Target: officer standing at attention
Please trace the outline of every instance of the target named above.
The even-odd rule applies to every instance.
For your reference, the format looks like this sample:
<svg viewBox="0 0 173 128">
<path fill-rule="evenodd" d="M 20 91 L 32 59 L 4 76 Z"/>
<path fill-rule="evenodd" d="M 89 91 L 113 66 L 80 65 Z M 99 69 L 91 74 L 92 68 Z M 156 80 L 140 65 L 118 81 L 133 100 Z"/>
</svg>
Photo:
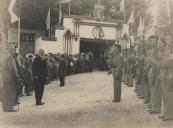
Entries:
<svg viewBox="0 0 173 128">
<path fill-rule="evenodd" d="M 111 71 L 113 76 L 113 80 L 114 92 L 114 97 L 113 102 L 120 102 L 121 100 L 121 84 L 123 72 L 123 58 L 121 54 L 121 46 L 116 44 L 115 43 L 113 52 L 112 57 L 112 71 Z M 110 75 L 110 72 L 109 73 Z"/>
</svg>

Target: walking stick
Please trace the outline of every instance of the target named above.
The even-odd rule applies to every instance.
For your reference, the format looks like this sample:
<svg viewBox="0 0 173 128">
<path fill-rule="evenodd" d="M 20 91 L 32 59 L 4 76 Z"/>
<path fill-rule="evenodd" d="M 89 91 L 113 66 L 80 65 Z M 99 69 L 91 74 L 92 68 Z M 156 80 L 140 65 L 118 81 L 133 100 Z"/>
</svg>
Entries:
<svg viewBox="0 0 173 128">
<path fill-rule="evenodd" d="M 17 111 L 19 111 L 19 107 L 20 99 L 20 95 L 19 97 L 19 101 L 18 99 L 19 102 L 17 106 Z"/>
<path fill-rule="evenodd" d="M 19 86 L 23 86 L 22 85 L 22 83 L 21 79 L 18 79 L 18 83 L 19 85 L 17 88 L 17 111 L 19 111 L 20 98 L 20 96 L 19 89 L 20 91 Z"/>
</svg>

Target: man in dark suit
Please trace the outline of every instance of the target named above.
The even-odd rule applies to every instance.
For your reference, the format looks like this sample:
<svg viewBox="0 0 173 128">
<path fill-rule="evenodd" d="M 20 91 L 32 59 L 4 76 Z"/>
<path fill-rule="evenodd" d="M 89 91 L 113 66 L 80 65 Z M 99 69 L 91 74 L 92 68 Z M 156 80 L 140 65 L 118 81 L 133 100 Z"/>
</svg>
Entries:
<svg viewBox="0 0 173 128">
<path fill-rule="evenodd" d="M 3 85 L 1 89 L 1 96 L 2 94 L 1 100 L 4 112 L 16 112 L 13 107 L 14 107 L 17 95 L 17 88 L 18 84 L 17 83 L 20 78 L 18 72 L 15 60 L 15 49 L 11 46 L 10 46 L 7 51 L 4 52 L 2 58 L 2 83 Z"/>
<path fill-rule="evenodd" d="M 32 69 L 34 81 L 35 93 L 36 105 L 43 105 L 46 104 L 42 102 L 42 99 L 44 90 L 44 86 L 46 82 L 47 76 L 47 61 L 44 57 L 44 51 L 45 50 L 41 49 L 40 48 L 39 53 L 35 58 L 33 62 Z"/>
<path fill-rule="evenodd" d="M 66 66 L 67 66 L 66 60 L 64 55 L 62 55 L 59 62 L 58 73 L 58 74 L 60 81 L 60 85 L 61 87 L 65 85 L 65 78 L 66 74 L 67 70 L 66 72 L 67 68 Z"/>
</svg>

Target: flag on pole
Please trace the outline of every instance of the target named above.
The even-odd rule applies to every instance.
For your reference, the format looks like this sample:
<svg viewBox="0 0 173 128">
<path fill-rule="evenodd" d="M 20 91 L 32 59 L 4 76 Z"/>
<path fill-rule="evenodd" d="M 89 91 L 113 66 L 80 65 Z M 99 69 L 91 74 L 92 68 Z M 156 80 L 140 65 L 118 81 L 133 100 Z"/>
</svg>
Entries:
<svg viewBox="0 0 173 128">
<path fill-rule="evenodd" d="M 72 1 L 70 0 L 60 0 L 59 3 L 62 4 L 70 3 Z"/>
<path fill-rule="evenodd" d="M 145 23 L 145 19 L 143 17 L 142 26 L 142 31 L 144 34 Z"/>
<path fill-rule="evenodd" d="M 97 17 L 97 10 L 98 6 L 95 2 L 95 4 L 93 12 L 93 16 L 96 17 Z"/>
<path fill-rule="evenodd" d="M 10 5 L 9 3 L 8 11 L 11 17 L 11 23 L 13 23 L 20 20 L 20 18 L 14 13 L 13 9 L 16 2 L 16 0 L 11 0 Z"/>
<path fill-rule="evenodd" d="M 167 15 L 169 19 L 168 18 L 169 21 L 168 22 L 170 23 L 170 5 L 169 0 L 167 0 Z"/>
<path fill-rule="evenodd" d="M 141 16 L 140 15 L 140 20 L 138 28 L 138 36 L 142 36 L 143 34 L 144 27 L 144 23 Z"/>
<path fill-rule="evenodd" d="M 121 0 L 120 5 L 120 10 L 121 12 L 125 11 L 124 0 Z"/>
<path fill-rule="evenodd" d="M 50 7 L 49 9 L 46 21 L 47 30 L 50 30 L 50 24 L 51 26 L 50 21 Z"/>
<path fill-rule="evenodd" d="M 103 18 L 103 12 L 105 8 L 105 6 L 101 5 L 100 0 L 98 0 L 95 4 L 94 11 L 93 12 L 93 16 L 99 18 Z"/>
<path fill-rule="evenodd" d="M 59 26 L 61 26 L 62 16 L 62 11 L 61 4 L 59 4 Z"/>
<path fill-rule="evenodd" d="M 134 22 L 134 9 L 131 13 L 131 15 L 129 19 L 128 24 L 133 24 Z"/>
</svg>

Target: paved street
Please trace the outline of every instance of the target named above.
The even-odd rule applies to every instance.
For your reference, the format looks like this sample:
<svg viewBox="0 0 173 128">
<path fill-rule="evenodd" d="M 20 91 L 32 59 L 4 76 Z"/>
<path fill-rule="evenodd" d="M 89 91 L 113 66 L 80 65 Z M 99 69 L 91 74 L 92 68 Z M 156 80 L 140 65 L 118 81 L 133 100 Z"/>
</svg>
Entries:
<svg viewBox="0 0 173 128">
<path fill-rule="evenodd" d="M 137 98 L 134 92 L 133 93 L 134 88 L 129 88 L 123 85 L 122 98 L 122 102 L 113 104 L 111 101 L 113 93 L 112 76 L 108 76 L 106 72 L 93 72 L 95 73 L 81 74 L 67 77 L 66 86 L 62 88 L 58 86 L 60 82 L 56 81 L 46 86 L 44 100 L 46 104 L 43 106 L 35 106 L 34 96 L 21 98 L 20 112 L 16 113 L 6 113 L 0 112 L 0 128 L 173 128 L 173 122 L 163 122 L 156 117 L 159 115 L 151 115 L 147 113 L 144 106 L 142 101 Z"/>
</svg>

